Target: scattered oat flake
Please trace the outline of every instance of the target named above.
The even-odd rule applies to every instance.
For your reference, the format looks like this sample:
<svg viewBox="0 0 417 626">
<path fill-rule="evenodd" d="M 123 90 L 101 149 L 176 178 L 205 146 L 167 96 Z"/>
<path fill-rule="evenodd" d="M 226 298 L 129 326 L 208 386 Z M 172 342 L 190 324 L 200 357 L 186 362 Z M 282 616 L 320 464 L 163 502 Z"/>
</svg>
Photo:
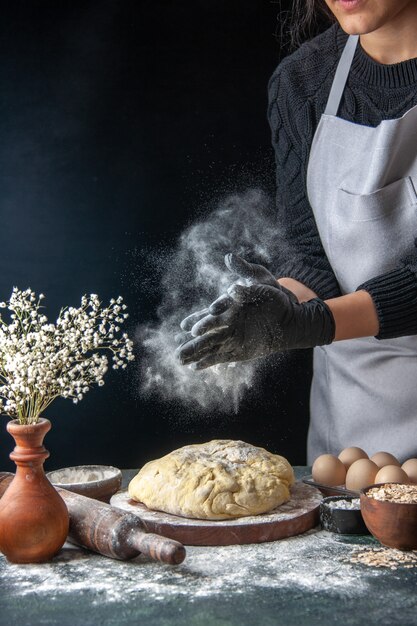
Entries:
<svg viewBox="0 0 417 626">
<path fill-rule="evenodd" d="M 405 569 L 417 568 L 417 551 L 409 551 L 405 552 L 395 549 L 379 547 L 368 547 L 352 551 L 349 557 L 342 560 L 346 563 L 361 564 L 366 566 L 384 568 L 395 570 L 399 568 L 407 568 Z"/>
</svg>

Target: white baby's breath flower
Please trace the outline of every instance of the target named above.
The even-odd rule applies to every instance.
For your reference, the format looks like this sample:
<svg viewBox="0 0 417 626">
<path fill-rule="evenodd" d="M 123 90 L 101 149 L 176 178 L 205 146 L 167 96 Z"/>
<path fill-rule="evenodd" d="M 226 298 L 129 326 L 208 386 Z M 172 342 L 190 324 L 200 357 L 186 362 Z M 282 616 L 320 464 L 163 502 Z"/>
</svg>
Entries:
<svg viewBox="0 0 417 626">
<path fill-rule="evenodd" d="M 107 350 L 111 352 L 114 369 L 125 369 L 128 362 L 134 360 L 133 343 L 125 332 L 115 339 L 121 328 L 115 324 L 122 324 L 127 315 L 117 315 L 120 308 L 125 309 L 127 305 L 120 306 L 123 298 L 112 299 L 107 307 L 103 308 L 97 294 L 82 297 L 80 308 L 71 307 L 62 309 L 55 324 L 49 323 L 47 317 L 39 312 L 40 302 L 44 297 L 42 293 L 36 300 L 36 294 L 31 290 L 20 291 L 15 287 L 8 303 L 0 303 L 0 308 L 8 308 L 11 321 L 8 325 L 0 316 L 0 411 L 19 418 L 22 422 L 35 421 L 56 396 L 71 399 L 76 405 L 94 384 L 104 386 L 103 378 L 108 370 L 108 357 L 100 351 Z"/>
</svg>

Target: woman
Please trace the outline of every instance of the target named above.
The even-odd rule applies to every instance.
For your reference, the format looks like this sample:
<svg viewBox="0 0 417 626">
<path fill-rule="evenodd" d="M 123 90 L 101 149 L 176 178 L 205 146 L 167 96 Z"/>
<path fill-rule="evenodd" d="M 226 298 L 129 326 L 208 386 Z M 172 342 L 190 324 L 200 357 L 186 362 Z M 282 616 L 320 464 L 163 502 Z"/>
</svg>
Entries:
<svg viewBox="0 0 417 626">
<path fill-rule="evenodd" d="M 277 200 L 280 222 L 294 250 L 293 257 L 280 270 L 279 285 L 267 271 L 230 255 L 225 262 L 246 284 L 235 284 L 205 312 L 192 315 L 181 324 L 193 336 L 178 349 L 179 359 L 199 369 L 216 363 L 251 359 L 276 351 L 314 346 L 314 372 L 311 395 L 311 417 L 308 441 L 308 462 L 323 452 L 338 453 L 344 446 L 359 445 L 371 453 L 384 448 L 401 458 L 417 455 L 417 0 L 324 0 L 337 22 L 326 31 L 283 60 L 271 79 L 269 114 L 277 165 Z M 318 10 L 321 2 L 311 0 L 305 4 Z"/>
</svg>

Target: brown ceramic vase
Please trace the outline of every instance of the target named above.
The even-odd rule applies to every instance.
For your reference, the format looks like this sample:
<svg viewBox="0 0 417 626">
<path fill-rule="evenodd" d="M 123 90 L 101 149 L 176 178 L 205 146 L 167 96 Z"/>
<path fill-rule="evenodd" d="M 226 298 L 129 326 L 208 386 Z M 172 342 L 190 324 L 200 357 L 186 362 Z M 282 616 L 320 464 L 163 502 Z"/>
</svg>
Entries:
<svg viewBox="0 0 417 626">
<path fill-rule="evenodd" d="M 16 464 L 16 474 L 6 492 L 0 500 L 0 550 L 11 563 L 37 563 L 49 560 L 60 550 L 67 537 L 69 525 L 68 511 L 64 501 L 45 476 L 43 464 L 49 453 L 43 446 L 43 439 L 52 426 L 49 420 L 42 418 L 36 424 L 22 425 L 16 419 L 7 423 L 7 430 L 15 440 L 16 446 L 10 457 Z"/>
</svg>

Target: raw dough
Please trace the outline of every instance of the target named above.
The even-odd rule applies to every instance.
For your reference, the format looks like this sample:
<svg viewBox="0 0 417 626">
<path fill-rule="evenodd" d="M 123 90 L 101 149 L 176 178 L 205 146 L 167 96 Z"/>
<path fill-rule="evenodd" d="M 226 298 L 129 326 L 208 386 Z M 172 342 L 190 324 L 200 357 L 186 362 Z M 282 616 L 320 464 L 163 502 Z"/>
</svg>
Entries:
<svg viewBox="0 0 417 626">
<path fill-rule="evenodd" d="M 270 453 L 264 449 L 241 441 L 227 440 L 214 440 L 206 443 L 184 446 L 159 459 L 147 463 L 131 481 L 128 490 L 130 498 L 143 503 L 149 508 L 185 517 L 218 520 L 259 514 L 268 512 L 290 499 L 290 487 L 294 482 L 294 474 L 291 466 L 284 457 Z"/>
</svg>

